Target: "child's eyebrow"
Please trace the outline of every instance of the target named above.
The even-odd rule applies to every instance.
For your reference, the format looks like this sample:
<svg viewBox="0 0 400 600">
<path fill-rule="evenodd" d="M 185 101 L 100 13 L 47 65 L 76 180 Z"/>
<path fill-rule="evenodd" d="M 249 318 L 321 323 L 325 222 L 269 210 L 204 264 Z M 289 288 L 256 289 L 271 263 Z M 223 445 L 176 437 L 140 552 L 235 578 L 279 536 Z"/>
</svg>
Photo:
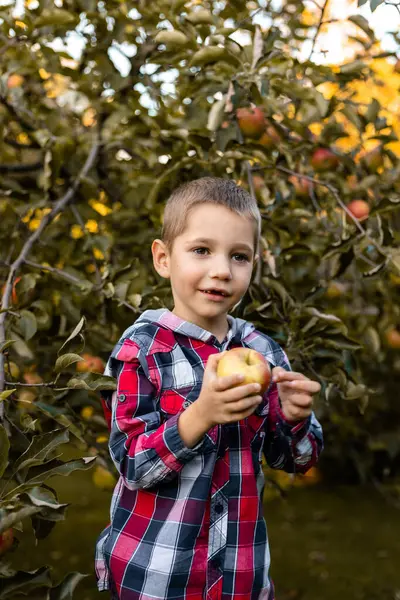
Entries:
<svg viewBox="0 0 400 600">
<path fill-rule="evenodd" d="M 198 244 L 202 244 L 211 245 L 215 244 L 215 240 L 214 240 L 207 238 L 198 238 L 188 241 L 188 245 Z M 239 248 L 244 249 L 251 253 L 253 252 L 253 248 L 248 244 L 244 242 L 236 242 L 235 241 L 234 248 L 238 249 Z"/>
</svg>

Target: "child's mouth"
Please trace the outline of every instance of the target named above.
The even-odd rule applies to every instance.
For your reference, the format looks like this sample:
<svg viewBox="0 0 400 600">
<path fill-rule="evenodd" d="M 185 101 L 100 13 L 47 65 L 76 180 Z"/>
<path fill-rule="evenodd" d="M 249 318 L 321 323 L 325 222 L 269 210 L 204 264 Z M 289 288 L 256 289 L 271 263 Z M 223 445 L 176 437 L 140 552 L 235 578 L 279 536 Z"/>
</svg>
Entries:
<svg viewBox="0 0 400 600">
<path fill-rule="evenodd" d="M 229 295 L 225 292 L 220 290 L 209 289 L 211 290 L 199 290 L 210 299 L 215 300 L 221 301 L 225 299 Z"/>
</svg>

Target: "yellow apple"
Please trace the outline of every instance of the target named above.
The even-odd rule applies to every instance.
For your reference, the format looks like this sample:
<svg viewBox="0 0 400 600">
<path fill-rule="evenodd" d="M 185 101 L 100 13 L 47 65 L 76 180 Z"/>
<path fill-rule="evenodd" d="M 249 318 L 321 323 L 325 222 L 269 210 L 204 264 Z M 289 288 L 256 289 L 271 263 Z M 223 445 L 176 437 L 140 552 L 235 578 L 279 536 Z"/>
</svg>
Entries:
<svg viewBox="0 0 400 600">
<path fill-rule="evenodd" d="M 217 376 L 222 377 L 231 376 L 237 374 L 242 374 L 245 380 L 238 385 L 243 385 L 251 383 L 259 383 L 261 386 L 261 393 L 264 393 L 269 387 L 271 379 L 271 370 L 268 362 L 263 355 L 255 350 L 243 347 L 228 350 L 218 363 L 217 372 Z"/>
</svg>

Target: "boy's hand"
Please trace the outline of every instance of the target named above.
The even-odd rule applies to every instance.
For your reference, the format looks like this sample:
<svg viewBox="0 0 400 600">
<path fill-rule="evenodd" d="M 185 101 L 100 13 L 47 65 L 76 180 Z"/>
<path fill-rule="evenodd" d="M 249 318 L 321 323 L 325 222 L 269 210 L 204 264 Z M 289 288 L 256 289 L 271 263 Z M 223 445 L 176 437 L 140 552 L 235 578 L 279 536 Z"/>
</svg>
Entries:
<svg viewBox="0 0 400 600">
<path fill-rule="evenodd" d="M 227 377 L 218 377 L 217 372 L 217 366 L 219 361 L 226 352 L 210 355 L 207 362 L 200 394 L 193 407 L 196 407 L 199 418 L 202 419 L 207 431 L 212 427 L 218 424 L 224 424 L 238 421 L 252 414 L 257 406 L 262 401 L 262 397 L 259 393 L 261 388 L 260 384 L 253 384 L 239 385 L 245 378 L 241 375 L 234 375 Z"/>
<path fill-rule="evenodd" d="M 299 372 L 287 371 L 281 367 L 276 367 L 272 369 L 272 380 L 277 384 L 279 396 L 282 404 L 282 411 L 285 417 L 289 421 L 300 421 L 305 419 L 312 413 L 313 395 L 319 392 L 321 388 L 319 383 L 308 378 Z"/>
</svg>

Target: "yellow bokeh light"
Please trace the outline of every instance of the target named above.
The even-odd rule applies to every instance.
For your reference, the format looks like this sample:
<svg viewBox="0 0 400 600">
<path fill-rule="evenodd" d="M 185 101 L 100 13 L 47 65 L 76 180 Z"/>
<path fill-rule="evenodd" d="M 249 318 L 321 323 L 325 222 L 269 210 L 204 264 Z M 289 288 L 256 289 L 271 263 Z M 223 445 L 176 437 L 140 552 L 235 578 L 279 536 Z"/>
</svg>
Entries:
<svg viewBox="0 0 400 600">
<path fill-rule="evenodd" d="M 98 260 L 102 260 L 104 259 L 104 255 L 102 251 L 100 249 L 96 248 L 93 249 L 93 254 L 96 259 Z"/>
<path fill-rule="evenodd" d="M 97 221 L 94 220 L 94 219 L 90 219 L 86 222 L 85 226 L 86 230 L 90 232 L 91 233 L 97 233 L 99 229 Z"/>
<path fill-rule="evenodd" d="M 106 216 L 111 213 L 112 213 L 112 209 L 108 207 L 104 204 L 98 200 L 92 199 L 93 200 L 89 200 L 89 203 L 92 208 L 102 216 Z"/>
<path fill-rule="evenodd" d="M 76 224 L 71 227 L 70 234 L 73 239 L 78 239 L 84 236 L 84 233 L 80 225 L 79 225 Z"/>
</svg>

